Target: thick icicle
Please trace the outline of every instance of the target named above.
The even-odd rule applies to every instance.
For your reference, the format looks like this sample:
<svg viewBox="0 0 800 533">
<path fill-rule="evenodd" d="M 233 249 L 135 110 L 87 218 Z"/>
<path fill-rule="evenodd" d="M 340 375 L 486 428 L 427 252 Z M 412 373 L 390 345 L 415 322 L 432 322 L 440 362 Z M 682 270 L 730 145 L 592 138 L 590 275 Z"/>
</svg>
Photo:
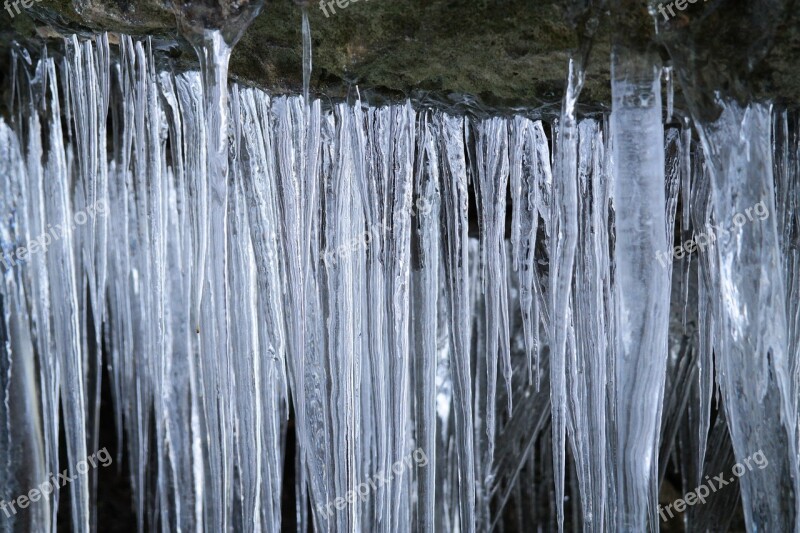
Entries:
<svg viewBox="0 0 800 533">
<path fill-rule="evenodd" d="M 740 479 L 747 528 L 757 531 L 789 531 L 796 525 L 798 491 L 795 395 L 791 380 L 787 336 L 786 299 L 775 198 L 769 105 L 754 104 L 742 109 L 737 103 L 720 102 L 722 114 L 715 123 L 700 126 L 701 138 L 711 173 L 711 203 L 716 223 L 716 264 L 711 273 L 717 287 L 717 329 L 719 336 L 718 378 L 736 457 L 740 462 L 760 450 L 768 459 L 770 468 L 753 470 Z"/>
<path fill-rule="evenodd" d="M 27 488 L 47 476 L 46 470 L 54 459 L 47 457 L 54 444 L 42 439 L 42 426 L 51 424 L 52 420 L 41 420 L 36 408 L 37 390 L 35 379 L 34 341 L 26 309 L 25 270 L 29 258 L 17 257 L 17 262 L 9 257 L 18 246 L 28 241 L 30 230 L 36 227 L 25 213 L 29 195 L 26 170 L 18 137 L 4 121 L 0 118 L 0 175 L 4 176 L 0 191 L 0 206 L 4 214 L 0 224 L 0 241 L 2 245 L 3 280 L 0 284 L 0 416 L 0 497 L 3 503 L 3 513 L 0 517 L 0 531 L 7 532 L 26 530 L 34 531 L 50 529 L 54 523 L 47 505 L 32 508 L 26 514 L 9 513 L 6 502 L 11 501 L 19 494 L 24 494 Z M 73 501 L 73 509 L 82 512 L 89 501 L 80 494 Z M 34 153 L 38 151 L 42 139 L 36 138 L 33 143 Z M 75 425 L 67 429 L 69 437 L 75 437 Z M 52 376 L 46 370 L 41 375 L 46 379 Z M 39 133 L 35 127 L 29 132 L 33 135 Z M 60 141 L 54 149 L 64 148 Z"/>
<path fill-rule="evenodd" d="M 652 63 L 649 57 L 617 45 L 612 55 L 612 93 L 611 136 L 613 164 L 613 200 L 616 230 L 615 249 L 616 360 L 615 379 L 617 527 L 621 531 L 643 531 L 657 522 L 655 503 L 657 492 L 658 445 L 667 351 L 668 312 L 670 295 L 670 274 L 655 258 L 667 251 L 664 181 L 664 132 L 661 113 L 660 68 Z"/>
<path fill-rule="evenodd" d="M 50 472 L 59 471 L 59 419 L 60 383 L 58 358 L 54 357 L 53 332 L 51 321 L 50 284 L 47 258 L 41 254 L 31 254 L 28 260 L 31 272 L 30 286 L 27 290 L 31 302 L 30 323 L 36 329 L 31 333 L 38 353 L 39 379 L 39 391 L 42 407 L 41 421 L 43 438 L 42 449 L 45 471 Z M 29 191 L 27 195 L 28 204 L 26 215 L 19 218 L 2 239 L 6 243 L 16 233 L 21 236 L 27 227 L 28 237 L 41 235 L 50 231 L 45 204 L 45 172 L 43 156 L 47 153 L 47 141 L 42 136 L 42 122 L 39 113 L 31 113 L 28 119 L 25 132 L 29 141 L 27 148 L 26 166 Z M 22 109 L 39 102 L 45 110 L 49 108 L 47 76 L 54 71 L 53 61 L 45 58 L 37 65 L 35 75 L 29 79 L 31 85 L 27 87 L 23 84 L 19 87 L 21 94 L 26 92 L 33 99 L 29 104 L 21 99 L 19 103 Z M 20 147 L 9 129 L 5 129 L 7 139 L 2 144 L 7 151 L 1 159 L 10 166 L 0 174 L 8 177 L 8 187 L 22 187 L 23 175 L 15 174 L 14 163 Z M 39 527 L 46 530 L 55 522 L 58 508 L 58 494 L 54 494 L 52 501 L 43 501 L 42 509 L 31 510 L 32 523 L 39 521 Z M 39 446 L 36 438 L 31 438 L 30 452 L 37 453 Z M 34 464 L 30 469 L 32 475 L 46 475 Z M 3 299 L 7 301 L 17 297 L 10 289 Z M 4 245 L 3 266 L 9 267 L 7 252 Z M 0 484 L 10 488 L 14 484 L 5 482 Z M 43 118 L 46 125 L 49 117 L 46 113 Z M 1 454 L 10 458 L 12 454 Z M 6 328 L 9 333 L 14 330 Z M 37 516 L 41 510 L 42 516 Z M 8 435 L 13 438 L 11 431 Z"/>
</svg>

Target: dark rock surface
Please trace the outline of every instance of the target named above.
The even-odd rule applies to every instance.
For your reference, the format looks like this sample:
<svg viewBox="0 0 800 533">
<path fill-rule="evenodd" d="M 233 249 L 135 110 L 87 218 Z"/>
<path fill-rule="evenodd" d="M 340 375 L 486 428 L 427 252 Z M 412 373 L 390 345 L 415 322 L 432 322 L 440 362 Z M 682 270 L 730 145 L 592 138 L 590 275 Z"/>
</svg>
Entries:
<svg viewBox="0 0 800 533">
<path fill-rule="evenodd" d="M 568 57 L 577 46 L 577 36 L 567 13 L 575 0 L 353 0 L 343 9 L 333 2 L 326 17 L 316 1 L 308 5 L 312 31 L 314 67 L 310 86 L 318 95 L 337 98 L 355 94 L 356 85 L 363 96 L 378 99 L 413 95 L 447 102 L 463 101 L 466 94 L 489 106 L 558 109 L 563 91 Z M 747 51 L 757 45 L 766 51 L 760 63 L 730 72 L 735 81 L 714 76 L 713 83 L 739 86 L 757 98 L 781 97 L 792 103 L 800 102 L 800 17 L 790 0 L 765 0 L 763 8 L 773 14 L 768 22 L 775 31 L 766 44 L 751 42 L 753 26 L 763 33 L 753 17 L 759 12 L 751 0 L 720 0 L 698 1 L 666 23 L 662 19 L 658 36 L 644 0 L 630 0 L 625 22 L 626 30 L 648 36 L 652 46 L 668 59 L 665 37 L 672 40 L 671 51 L 676 49 L 675 39 L 688 39 L 702 50 L 690 64 L 695 71 L 728 71 L 730 66 L 743 64 L 739 53 L 730 52 L 731 44 Z M 196 65 L 195 53 L 178 35 L 174 13 L 157 0 L 80 0 L 80 15 L 69 0 L 41 0 L 14 17 L 0 10 L 0 35 L 3 72 L 7 73 L 7 50 L 13 38 L 22 42 L 54 40 L 73 31 L 89 32 L 102 30 L 152 36 L 165 61 L 172 61 L 178 69 Z M 265 6 L 234 50 L 230 73 L 236 79 L 281 93 L 301 90 L 301 10 L 292 0 L 271 0 Z M 581 103 L 604 107 L 610 105 L 609 62 L 612 22 L 607 10 L 601 10 Z M 781 2 L 783 11 L 771 5 Z"/>
</svg>

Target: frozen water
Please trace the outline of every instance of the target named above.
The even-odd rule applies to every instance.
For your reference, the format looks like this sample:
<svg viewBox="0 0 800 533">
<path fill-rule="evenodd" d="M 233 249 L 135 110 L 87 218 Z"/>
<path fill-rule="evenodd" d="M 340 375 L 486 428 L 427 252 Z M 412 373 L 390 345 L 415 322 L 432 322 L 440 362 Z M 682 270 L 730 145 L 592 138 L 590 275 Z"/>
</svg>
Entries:
<svg viewBox="0 0 800 533">
<path fill-rule="evenodd" d="M 378 107 L 359 101 L 326 105 L 307 97 L 276 96 L 226 80 L 231 42 L 221 29 L 193 34 L 202 70 L 177 74 L 156 65 L 151 41 L 69 38 L 61 60 L 17 54 L 12 115 L 0 121 L 0 241 L 3 253 L 0 292 L 0 498 L 8 502 L 109 443 L 100 441 L 99 409 L 113 409 L 140 530 L 281 531 L 289 515 L 299 531 L 445 531 L 530 530 L 642 531 L 659 527 L 658 489 L 669 483 L 682 494 L 761 451 L 768 461 L 683 516 L 688 531 L 729 523 L 740 491 L 747 526 L 754 531 L 789 531 L 797 528 L 798 375 L 798 138 L 795 115 L 763 104 L 720 103 L 725 110 L 715 123 L 695 125 L 701 143 L 693 141 L 690 124 L 664 130 L 659 65 L 615 55 L 612 114 L 579 119 L 575 108 L 583 77 L 581 61 L 570 62 L 568 93 L 558 121 L 532 113 L 477 119 L 402 102 Z M 96 530 L 97 472 L 72 482 L 69 505 L 73 530 Z M 53 530 L 60 502 L 58 492 L 21 513 L 0 516 L 0 531 Z M 102 378 L 107 367 L 113 404 L 100 405 Z M 67 465 L 59 461 L 59 435 L 63 432 Z M 310 73 L 310 46 L 306 46 L 305 79 Z"/>
<path fill-rule="evenodd" d="M 667 226 L 665 189 L 664 132 L 661 115 L 660 69 L 628 57 L 629 51 L 616 51 L 612 56 L 612 88 L 613 106 L 610 129 L 612 147 L 613 199 L 616 232 L 614 254 L 615 273 L 614 290 L 615 349 L 614 422 L 616 433 L 616 518 L 618 531 L 643 531 L 648 528 L 648 522 L 657 520 L 653 505 L 657 490 L 658 443 L 667 355 L 667 337 L 670 290 L 670 270 L 652 259 L 668 248 L 667 235 L 672 235 L 671 226 Z"/>
</svg>

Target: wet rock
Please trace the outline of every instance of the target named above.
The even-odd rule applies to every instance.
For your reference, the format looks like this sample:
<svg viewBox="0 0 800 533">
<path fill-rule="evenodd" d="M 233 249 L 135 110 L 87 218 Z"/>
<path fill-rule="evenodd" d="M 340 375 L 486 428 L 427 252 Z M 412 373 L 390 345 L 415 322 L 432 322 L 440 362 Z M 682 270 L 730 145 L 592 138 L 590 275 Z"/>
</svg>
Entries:
<svg viewBox="0 0 800 533">
<path fill-rule="evenodd" d="M 568 54 L 577 47 L 577 37 L 562 0 L 546 0 L 532 4 L 526 0 L 337 0 L 323 4 L 308 2 L 314 50 L 314 67 L 310 87 L 320 96 L 334 98 L 354 96 L 357 87 L 363 97 L 377 100 L 411 95 L 449 104 L 466 100 L 464 94 L 485 105 L 505 108 L 519 106 L 557 111 L 562 97 Z M 715 88 L 762 97 L 777 97 L 800 103 L 800 15 L 788 8 L 755 21 L 773 30 L 765 39 L 747 41 L 754 24 L 752 14 L 762 8 L 739 6 L 746 0 L 721 0 L 695 3 L 666 24 L 660 23 L 658 38 L 655 31 L 655 18 L 648 13 L 645 2 L 637 1 L 624 25 L 644 37 L 669 60 L 670 52 L 678 54 L 680 40 L 685 38 L 696 51 L 688 67 L 695 72 L 703 91 Z M 4 62 L 11 39 L 52 41 L 52 35 L 105 30 L 151 36 L 164 61 L 172 62 L 177 68 L 196 68 L 196 54 L 179 36 L 172 6 L 153 0 L 82 0 L 79 13 L 71 1 L 42 0 L 15 17 L 0 16 Z M 301 9 L 291 0 L 270 0 L 240 40 L 232 55 L 231 74 L 233 78 L 278 92 L 298 92 L 302 89 Z M 610 104 L 609 77 L 610 36 L 613 25 L 606 11 L 600 19 L 581 100 L 584 105 L 606 107 Z M 741 52 L 754 47 L 755 63 L 742 69 Z M 675 104 L 681 106 L 680 93 Z"/>
</svg>

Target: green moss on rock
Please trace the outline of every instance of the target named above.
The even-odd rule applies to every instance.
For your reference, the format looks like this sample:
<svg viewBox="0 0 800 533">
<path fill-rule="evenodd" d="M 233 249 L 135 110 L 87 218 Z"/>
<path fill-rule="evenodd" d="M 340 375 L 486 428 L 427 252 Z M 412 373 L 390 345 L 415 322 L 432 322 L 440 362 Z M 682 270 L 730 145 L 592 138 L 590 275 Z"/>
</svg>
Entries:
<svg viewBox="0 0 800 533">
<path fill-rule="evenodd" d="M 562 96 L 569 54 L 577 47 L 576 33 L 569 23 L 564 0 L 482 0 L 358 0 L 341 9 L 335 4 L 325 17 L 317 2 L 308 5 L 314 51 L 312 90 L 322 96 L 338 98 L 353 94 L 357 86 L 361 94 L 392 98 L 406 95 L 431 93 L 441 99 L 471 94 L 492 107 L 557 106 Z M 0 33 L 6 46 L 12 38 L 24 41 L 46 41 L 42 35 L 103 30 L 153 36 L 171 52 L 164 55 L 179 68 L 194 68 L 197 62 L 194 52 L 177 34 L 175 16 L 158 0 L 83 0 L 81 14 L 77 13 L 71 1 L 43 0 L 18 17 L 0 17 Z M 301 91 L 301 9 L 289 0 L 270 0 L 234 49 L 230 74 L 237 79 L 279 93 Z M 800 77 L 797 60 L 800 44 L 796 14 L 779 30 L 775 48 L 749 78 L 757 96 L 779 96 L 794 102 L 800 101 Z M 601 17 L 580 102 L 602 106 L 610 105 L 609 64 L 611 25 L 607 15 Z M 644 9 L 634 9 L 626 23 L 637 36 L 653 34 L 653 21 Z"/>
</svg>

